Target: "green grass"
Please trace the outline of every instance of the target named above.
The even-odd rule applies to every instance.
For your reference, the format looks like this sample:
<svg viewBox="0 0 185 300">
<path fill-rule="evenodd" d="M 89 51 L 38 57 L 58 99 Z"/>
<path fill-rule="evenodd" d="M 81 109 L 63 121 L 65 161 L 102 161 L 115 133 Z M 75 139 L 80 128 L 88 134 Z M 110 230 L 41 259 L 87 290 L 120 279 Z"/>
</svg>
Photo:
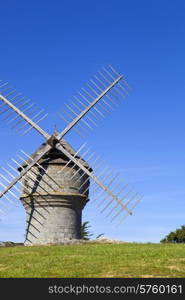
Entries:
<svg viewBox="0 0 185 300">
<path fill-rule="evenodd" d="M 124 244 L 88 244 L 59 246 L 25 247 L 24 246 L 4 248 L 0 247 L 0 278 L 4 277 L 8 278 L 13 277 L 34 277 L 38 278 L 51 277 L 59 277 L 63 278 L 68 277 L 76 278 L 121 277 L 121 278 L 128 277 L 185 277 L 185 245 L 181 244 L 148 244 L 126 243 Z"/>
</svg>

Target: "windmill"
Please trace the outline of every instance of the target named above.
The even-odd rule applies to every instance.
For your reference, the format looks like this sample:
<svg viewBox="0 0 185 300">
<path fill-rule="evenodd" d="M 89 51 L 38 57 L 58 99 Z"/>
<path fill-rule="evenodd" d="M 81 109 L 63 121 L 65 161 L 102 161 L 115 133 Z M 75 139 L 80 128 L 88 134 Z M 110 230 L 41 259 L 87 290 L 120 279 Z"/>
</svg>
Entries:
<svg viewBox="0 0 185 300">
<path fill-rule="evenodd" d="M 119 219 L 119 225 L 127 215 L 131 215 L 133 210 L 142 197 L 132 190 L 124 181 L 119 179 L 119 174 L 105 165 L 96 154 L 83 144 L 76 152 L 64 138 L 73 130 L 83 137 L 90 130 L 97 126 L 99 119 L 103 119 L 128 93 L 129 87 L 123 75 L 122 76 L 110 65 L 100 71 L 78 94 L 73 96 L 73 100 L 66 104 L 60 116 L 67 124 L 62 132 L 55 131 L 51 136 L 38 125 L 47 115 L 32 104 L 29 99 L 24 97 L 14 89 L 10 88 L 8 82 L 0 81 L 0 114 L 4 116 L 2 121 L 6 121 L 14 129 L 24 135 L 34 128 L 44 139 L 44 143 L 30 156 L 22 149 L 18 155 L 8 163 L 6 168 L 2 167 L 0 174 L 0 214 L 6 214 L 6 209 L 20 199 L 26 211 L 26 219 L 27 223 L 25 245 L 48 244 L 59 244 L 68 239 L 81 239 L 80 234 L 82 211 L 89 199 L 89 188 L 90 186 L 98 209 L 113 221 Z"/>
</svg>

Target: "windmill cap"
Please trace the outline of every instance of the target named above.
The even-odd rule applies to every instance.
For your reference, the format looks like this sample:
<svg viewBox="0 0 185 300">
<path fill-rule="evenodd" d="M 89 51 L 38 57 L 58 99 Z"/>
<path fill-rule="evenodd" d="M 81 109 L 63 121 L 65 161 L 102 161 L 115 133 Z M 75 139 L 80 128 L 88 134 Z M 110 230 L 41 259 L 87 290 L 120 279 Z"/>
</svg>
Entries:
<svg viewBox="0 0 185 300">
<path fill-rule="evenodd" d="M 69 158 L 59 150 L 53 144 L 53 147 L 37 162 L 42 165 L 47 164 L 66 164 L 69 160 Z M 75 150 L 71 147 L 71 145 L 64 140 L 62 139 L 60 142 L 65 149 L 66 150 L 77 160 L 85 167 L 90 171 L 92 171 L 92 169 L 85 160 L 83 160 L 80 156 L 76 155 L 74 154 L 76 154 Z M 30 157 L 30 158 L 23 163 L 18 169 L 21 173 L 22 168 L 26 168 L 32 161 L 32 160 L 37 158 L 45 149 L 47 147 L 47 143 L 43 143 Z M 71 164 L 74 164 L 72 161 Z"/>
</svg>

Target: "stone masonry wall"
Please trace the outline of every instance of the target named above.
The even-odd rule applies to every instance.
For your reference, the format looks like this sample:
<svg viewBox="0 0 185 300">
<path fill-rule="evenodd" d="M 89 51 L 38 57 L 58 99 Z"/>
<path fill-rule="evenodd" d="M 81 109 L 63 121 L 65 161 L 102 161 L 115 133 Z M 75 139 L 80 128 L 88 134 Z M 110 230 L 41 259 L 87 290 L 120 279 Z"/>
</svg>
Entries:
<svg viewBox="0 0 185 300">
<path fill-rule="evenodd" d="M 62 243 L 64 239 L 80 239 L 81 220 L 82 210 L 88 199 L 88 188 L 89 184 L 87 175 L 83 176 L 82 172 L 77 173 L 77 168 L 72 168 L 72 166 L 68 166 L 64 168 L 64 164 L 53 164 L 51 163 L 45 166 L 48 175 L 44 172 L 35 167 L 34 171 L 37 176 L 38 183 L 28 176 L 23 177 L 23 184 L 27 187 L 22 190 L 21 200 L 26 210 L 27 217 L 26 219 L 27 225 L 25 245 L 52 244 L 58 244 Z M 88 181 L 80 188 L 86 179 Z M 82 193 L 86 190 L 85 194 Z"/>
</svg>

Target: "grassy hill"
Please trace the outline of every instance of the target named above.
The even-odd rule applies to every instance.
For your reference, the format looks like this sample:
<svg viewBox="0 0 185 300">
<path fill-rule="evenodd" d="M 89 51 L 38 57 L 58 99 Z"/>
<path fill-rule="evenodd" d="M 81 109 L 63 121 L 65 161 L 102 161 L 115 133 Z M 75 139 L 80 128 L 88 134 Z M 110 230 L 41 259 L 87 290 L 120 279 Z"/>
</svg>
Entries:
<svg viewBox="0 0 185 300">
<path fill-rule="evenodd" d="M 140 277 L 185 277 L 185 244 L 148 244 L 126 243 L 124 244 L 87 244 L 75 245 L 57 246 L 27 247 L 21 246 L 4 248 L 0 247 L 0 277 L 57 277 L 87 278 L 88 277 L 119 277 L 123 278 Z"/>
</svg>

